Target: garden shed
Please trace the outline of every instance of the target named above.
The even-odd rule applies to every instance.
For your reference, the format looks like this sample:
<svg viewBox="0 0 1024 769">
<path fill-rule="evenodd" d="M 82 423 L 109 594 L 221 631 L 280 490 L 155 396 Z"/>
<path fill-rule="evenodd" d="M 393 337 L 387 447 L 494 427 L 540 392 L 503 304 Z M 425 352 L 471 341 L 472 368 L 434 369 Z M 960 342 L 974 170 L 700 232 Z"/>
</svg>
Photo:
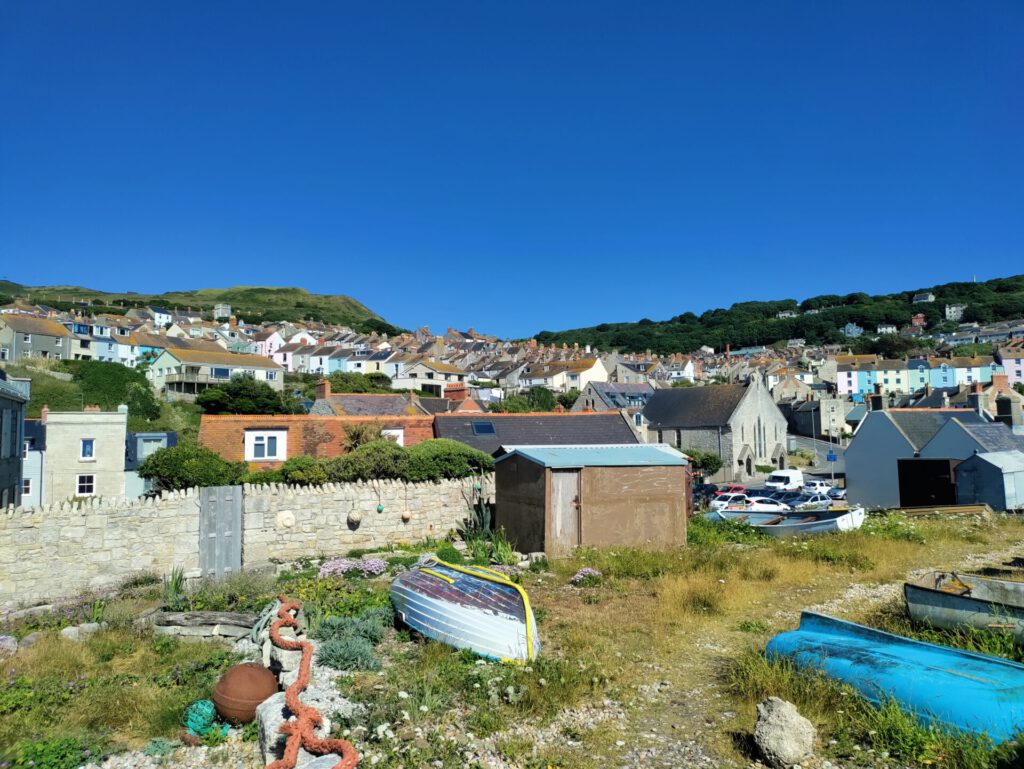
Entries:
<svg viewBox="0 0 1024 769">
<path fill-rule="evenodd" d="M 553 446 L 505 446 L 506 453 L 496 460 L 496 526 L 502 527 L 521 552 L 544 552 L 551 557 L 565 555 L 577 546 L 615 546 L 626 545 L 659 548 L 685 545 L 687 519 L 692 509 L 692 485 L 686 456 L 666 444 L 639 444 L 629 445 Z"/>
<path fill-rule="evenodd" d="M 1024 452 L 1008 450 L 994 452 L 978 453 L 963 461 L 956 469 L 957 489 L 957 500 L 959 504 L 987 504 L 996 511 L 1024 510 Z"/>
</svg>

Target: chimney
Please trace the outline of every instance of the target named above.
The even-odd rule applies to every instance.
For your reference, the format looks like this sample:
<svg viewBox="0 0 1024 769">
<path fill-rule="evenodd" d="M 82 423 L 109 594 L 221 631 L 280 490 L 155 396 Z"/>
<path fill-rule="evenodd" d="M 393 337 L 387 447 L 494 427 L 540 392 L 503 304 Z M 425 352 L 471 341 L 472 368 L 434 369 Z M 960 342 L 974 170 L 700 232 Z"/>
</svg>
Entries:
<svg viewBox="0 0 1024 769">
<path fill-rule="evenodd" d="M 982 384 L 979 382 L 974 382 L 971 386 L 971 393 L 978 394 L 982 393 Z"/>
<path fill-rule="evenodd" d="M 331 397 L 331 387 L 329 379 L 322 379 L 315 385 L 315 394 L 316 400 L 325 400 Z"/>
<path fill-rule="evenodd" d="M 972 387 L 968 399 L 969 407 L 980 415 L 983 415 L 987 404 L 985 396 L 982 394 L 980 384 L 975 383 Z"/>
<path fill-rule="evenodd" d="M 1008 379 L 1008 374 L 1004 373 L 992 373 L 991 390 L 992 393 L 1004 393 L 1010 390 Z"/>
<path fill-rule="evenodd" d="M 464 383 L 453 383 L 446 386 L 444 392 L 445 398 L 454 402 L 461 402 L 467 400 L 469 396 L 469 391 L 467 385 Z"/>
<path fill-rule="evenodd" d="M 930 383 L 926 383 L 924 387 L 925 396 L 930 396 L 932 393 L 932 387 Z"/>
<path fill-rule="evenodd" d="M 870 396 L 870 411 L 883 411 L 887 409 L 887 399 L 882 395 L 877 393 Z"/>
<path fill-rule="evenodd" d="M 942 408 L 949 408 L 950 403 L 949 396 L 948 392 L 944 391 L 942 394 Z"/>
<path fill-rule="evenodd" d="M 41 410 L 40 417 L 41 424 L 46 424 L 49 412 L 50 411 L 48 405 L 44 405 Z"/>
<path fill-rule="evenodd" d="M 1021 426 L 1024 421 L 1024 416 L 1022 416 L 1022 407 L 1004 394 L 996 399 L 996 411 L 995 420 L 1004 424 L 1011 429 Z"/>
<path fill-rule="evenodd" d="M 882 394 L 882 384 L 880 383 L 875 383 L 874 386 L 874 391 L 875 395 Z"/>
<path fill-rule="evenodd" d="M 83 411 L 87 413 L 100 413 L 101 409 L 99 405 L 95 404 L 89 404 L 84 406 Z"/>
</svg>

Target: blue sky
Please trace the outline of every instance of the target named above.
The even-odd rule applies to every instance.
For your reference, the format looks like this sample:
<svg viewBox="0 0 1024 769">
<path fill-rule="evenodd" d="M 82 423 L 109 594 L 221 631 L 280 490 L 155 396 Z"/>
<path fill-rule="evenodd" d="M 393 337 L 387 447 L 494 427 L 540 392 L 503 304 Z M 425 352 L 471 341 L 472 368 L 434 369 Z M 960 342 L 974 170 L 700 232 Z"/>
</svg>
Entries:
<svg viewBox="0 0 1024 769">
<path fill-rule="evenodd" d="M 899 2 L 384 2 L 54 2 L 34 0 L 0 5 L 0 276 L 28 284 L 75 284 L 115 291 L 152 291 L 234 285 L 299 285 L 318 293 L 349 293 L 400 326 L 467 327 L 512 336 L 610 321 L 658 319 L 742 301 L 853 291 L 882 292 L 1024 272 L 1024 58 L 1021 54 L 1024 2 Z"/>
</svg>

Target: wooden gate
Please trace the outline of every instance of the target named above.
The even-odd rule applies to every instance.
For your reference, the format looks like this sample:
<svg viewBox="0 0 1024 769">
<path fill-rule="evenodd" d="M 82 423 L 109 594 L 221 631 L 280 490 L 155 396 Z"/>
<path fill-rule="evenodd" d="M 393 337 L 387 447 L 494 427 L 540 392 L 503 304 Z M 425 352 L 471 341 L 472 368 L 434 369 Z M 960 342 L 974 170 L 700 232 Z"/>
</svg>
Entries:
<svg viewBox="0 0 1024 769">
<path fill-rule="evenodd" d="M 228 575 L 241 570 L 242 506 L 243 490 L 241 486 L 219 486 L 200 489 L 199 563 L 203 576 L 215 579 L 222 579 Z"/>
<path fill-rule="evenodd" d="M 560 553 L 566 553 L 580 545 L 580 473 L 579 469 L 559 470 L 552 469 L 551 501 L 552 519 L 551 528 L 553 549 Z"/>
</svg>

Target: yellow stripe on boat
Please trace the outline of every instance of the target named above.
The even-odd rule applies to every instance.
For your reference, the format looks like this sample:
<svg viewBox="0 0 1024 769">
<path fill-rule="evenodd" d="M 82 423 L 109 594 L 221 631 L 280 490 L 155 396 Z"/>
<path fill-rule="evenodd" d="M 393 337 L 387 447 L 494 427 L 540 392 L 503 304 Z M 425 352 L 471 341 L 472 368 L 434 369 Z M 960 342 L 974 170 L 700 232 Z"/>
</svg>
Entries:
<svg viewBox="0 0 1024 769">
<path fill-rule="evenodd" d="M 533 646 L 533 620 L 532 611 L 529 599 L 524 589 L 518 584 L 513 582 L 505 575 L 484 567 L 479 567 L 483 572 L 442 561 L 438 559 L 436 563 L 458 572 L 497 583 L 513 587 L 518 593 L 523 601 L 525 612 L 527 651 L 528 660 L 535 660 Z M 420 570 L 427 571 L 425 568 Z"/>
<path fill-rule="evenodd" d="M 421 568 L 420 571 L 440 579 L 450 584 L 454 584 L 455 580 L 436 571 L 426 568 Z"/>
</svg>

